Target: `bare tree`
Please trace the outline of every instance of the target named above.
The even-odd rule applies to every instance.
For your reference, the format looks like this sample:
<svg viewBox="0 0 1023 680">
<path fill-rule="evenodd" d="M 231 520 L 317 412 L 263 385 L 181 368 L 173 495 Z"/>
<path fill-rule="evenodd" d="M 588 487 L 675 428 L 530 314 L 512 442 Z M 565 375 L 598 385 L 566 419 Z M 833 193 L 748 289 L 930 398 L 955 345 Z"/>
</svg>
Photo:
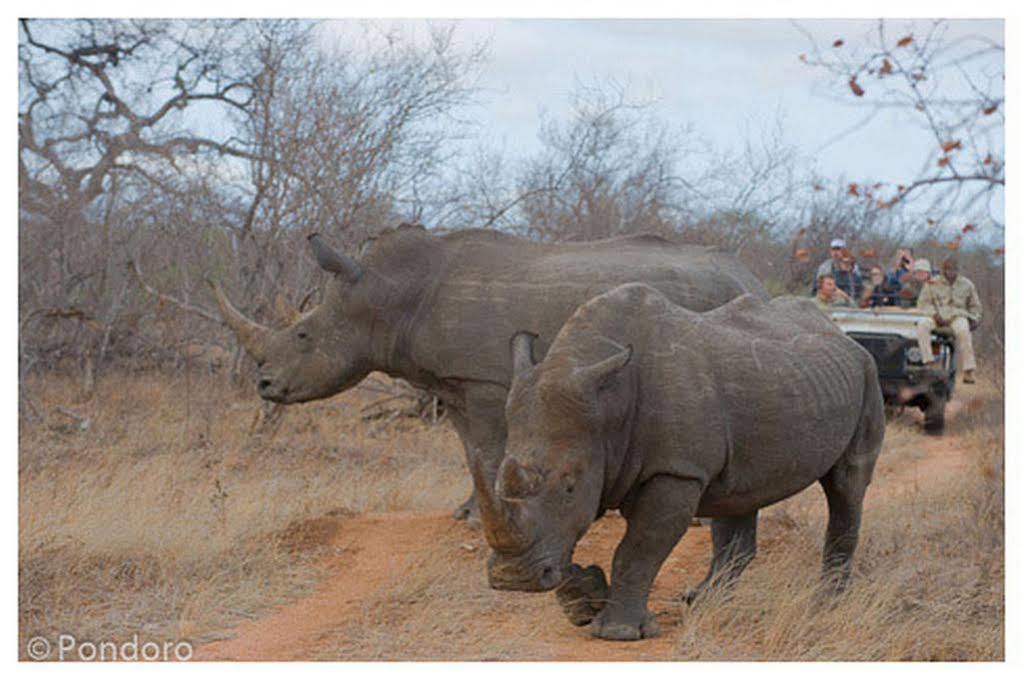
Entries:
<svg viewBox="0 0 1023 680">
<path fill-rule="evenodd" d="M 435 190 L 451 152 L 448 143 L 465 129 L 456 113 L 473 97 L 475 77 L 486 56 L 486 46 L 456 47 L 453 26 L 433 26 L 424 44 L 397 32 L 380 35 L 368 24 L 363 43 L 345 39 L 343 49 L 332 47 L 327 26 L 303 21 L 98 20 L 21 22 L 19 133 L 21 275 L 19 293 L 26 341 L 21 347 L 35 358 L 73 359 L 81 364 L 88 388 L 94 367 L 112 349 L 134 343 L 128 353 L 137 358 L 141 341 L 157 352 L 195 340 L 180 328 L 201 329 L 208 321 L 185 310 L 204 309 L 204 275 L 221 277 L 251 314 L 273 321 L 275 299 L 282 293 L 294 303 L 310 295 L 319 274 L 304 255 L 304 236 L 312 230 L 330 233 L 336 243 L 356 244 L 367 234 L 402 219 L 425 219 L 450 197 Z M 175 323 L 183 312 L 193 323 Z"/>
<path fill-rule="evenodd" d="M 810 52 L 799 56 L 803 62 L 826 73 L 832 95 L 855 102 L 869 110 L 865 123 L 882 110 L 897 109 L 912 113 L 934 141 L 928 157 L 920 159 L 919 173 L 864 198 L 884 207 L 916 200 L 936 222 L 952 214 L 968 214 L 980 207 L 993 224 L 1003 229 L 1000 206 L 1004 198 L 1004 44 L 981 35 L 949 36 L 950 23 L 939 19 L 919 28 L 911 26 L 895 29 L 882 19 L 861 45 L 845 38 L 834 39 L 830 47 L 822 47 L 810 32 L 800 27 L 810 43 Z"/>
<path fill-rule="evenodd" d="M 543 149 L 519 167 L 513 183 L 494 182 L 490 187 L 476 183 L 477 205 L 483 202 L 484 225 L 508 228 L 534 237 L 553 240 L 602 238 L 639 231 L 672 231 L 679 215 L 686 182 L 675 171 L 680 157 L 685 151 L 686 130 L 673 130 L 652 117 L 649 103 L 630 101 L 623 88 L 614 82 L 599 86 L 578 85 L 572 96 L 572 110 L 567 123 L 548 116 L 542 123 L 540 133 Z M 493 156 L 481 156 L 480 161 L 498 169 L 502 162 Z M 511 184 L 515 190 L 497 198 L 490 189 L 508 193 Z"/>
<path fill-rule="evenodd" d="M 116 273 L 117 255 L 127 235 L 116 230 L 115 208 L 121 196 L 136 191 L 141 184 L 175 190 L 167 184 L 185 158 L 207 155 L 249 158 L 252 152 L 227 134 L 202 133 L 188 117 L 199 109 L 209 116 L 213 107 L 244 112 L 251 98 L 251 78 L 230 55 L 240 45 L 236 22 L 145 21 L 86 19 L 74 21 L 19 21 L 19 181 L 21 213 L 39 228 L 22 229 L 23 270 L 34 274 L 20 289 L 23 314 L 42 308 L 64 311 L 63 317 L 88 321 L 78 324 L 78 336 L 73 344 L 84 362 L 87 389 L 91 381 L 94 361 L 105 353 L 126 298 L 125 277 Z"/>
</svg>

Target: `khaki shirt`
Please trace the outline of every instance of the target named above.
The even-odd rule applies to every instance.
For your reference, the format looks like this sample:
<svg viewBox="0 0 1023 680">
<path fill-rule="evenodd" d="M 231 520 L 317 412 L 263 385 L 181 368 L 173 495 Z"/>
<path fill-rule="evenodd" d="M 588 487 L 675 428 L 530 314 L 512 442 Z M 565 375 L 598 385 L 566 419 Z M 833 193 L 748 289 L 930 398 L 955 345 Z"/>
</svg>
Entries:
<svg viewBox="0 0 1023 680">
<path fill-rule="evenodd" d="M 813 299 L 816 305 L 822 310 L 827 311 L 833 307 L 851 307 L 853 306 L 850 298 L 840 291 L 836 291 L 833 295 L 830 300 L 823 300 L 820 295 L 815 295 Z"/>
<path fill-rule="evenodd" d="M 963 317 L 974 323 L 980 323 L 982 312 L 982 308 L 979 296 L 973 283 L 961 274 L 956 279 L 954 284 L 950 284 L 944 277 L 938 276 L 929 281 L 923 288 L 917 300 L 917 308 L 932 314 L 937 314 L 948 323 L 958 317 Z"/>
</svg>

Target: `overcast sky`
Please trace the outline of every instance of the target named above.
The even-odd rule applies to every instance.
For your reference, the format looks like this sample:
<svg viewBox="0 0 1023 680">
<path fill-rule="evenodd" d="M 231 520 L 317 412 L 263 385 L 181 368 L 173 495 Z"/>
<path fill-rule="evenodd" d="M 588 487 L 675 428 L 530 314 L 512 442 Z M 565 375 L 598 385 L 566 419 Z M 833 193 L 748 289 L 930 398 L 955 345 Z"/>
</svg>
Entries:
<svg viewBox="0 0 1023 680">
<path fill-rule="evenodd" d="M 689 124 L 718 149 L 743 143 L 749 130 L 768 128 L 781 117 L 787 140 L 816 161 L 818 169 L 827 176 L 900 182 L 915 176 L 935 143 L 911 112 L 888 111 L 836 141 L 836 134 L 855 126 L 869 113 L 846 93 L 837 100 L 825 90 L 826 73 L 799 62 L 799 53 L 810 52 L 810 43 L 791 21 L 782 19 L 556 20 L 486 20 L 460 20 L 458 34 L 465 43 L 489 38 L 491 59 L 484 73 L 482 106 L 473 112 L 481 119 L 485 136 L 515 154 L 535 150 L 541 112 L 566 113 L 573 83 L 615 78 L 638 97 L 654 99 L 657 116 L 671 123 Z M 875 20 L 816 20 L 798 22 L 828 51 L 836 38 L 845 39 L 847 49 L 864 42 L 865 36 L 876 28 Z M 976 34 L 1004 42 L 1002 20 L 952 20 L 948 37 Z M 919 35 L 930 22 L 918 19 L 913 21 L 888 20 L 891 34 L 917 30 Z M 423 22 L 394 22 L 406 29 L 423 31 Z"/>
</svg>

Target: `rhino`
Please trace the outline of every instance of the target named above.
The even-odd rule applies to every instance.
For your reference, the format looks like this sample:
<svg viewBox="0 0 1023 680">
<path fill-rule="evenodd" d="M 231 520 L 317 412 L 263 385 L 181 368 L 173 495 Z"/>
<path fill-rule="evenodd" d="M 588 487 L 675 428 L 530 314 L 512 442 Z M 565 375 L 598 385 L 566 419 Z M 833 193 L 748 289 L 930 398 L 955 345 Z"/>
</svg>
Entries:
<svg viewBox="0 0 1023 680">
<path fill-rule="evenodd" d="M 477 467 L 473 469 L 486 538 L 492 549 L 487 569 L 491 588 L 524 591 L 557 590 L 558 600 L 573 624 L 591 624 L 591 634 L 603 639 L 632 640 L 657 636 L 659 628 L 646 603 L 656 574 L 695 516 L 712 518 L 713 555 L 707 578 L 684 598 L 693 603 L 712 587 L 730 587 L 755 556 L 758 509 L 794 495 L 816 481 L 825 489 L 829 514 L 823 553 L 826 592 L 844 589 L 858 537 L 863 499 L 885 434 L 883 399 L 873 358 L 806 299 L 780 298 L 765 302 L 747 294 L 703 314 L 678 305 L 650 285 L 632 282 L 597 296 L 580 306 L 562 327 L 539 363 L 534 362 L 535 336 L 527 331 L 512 336 L 511 351 L 514 377 L 507 402 L 507 449 L 493 489 Z M 610 585 L 599 566 L 583 567 L 572 562 L 573 548 L 594 521 L 609 509 L 618 509 L 627 521 L 626 533 L 614 552 Z"/>
<path fill-rule="evenodd" d="M 744 293 L 767 299 L 762 283 L 733 255 L 702 246 L 683 245 L 649 234 L 590 242 L 540 243 L 489 230 L 469 229 L 437 236 L 420 225 L 404 224 L 364 243 L 358 258 L 336 251 L 318 235 L 308 237 L 311 250 L 320 267 L 331 275 L 320 304 L 276 331 L 246 318 L 234 307 L 216 283 L 211 283 L 224 320 L 259 367 L 258 392 L 264 400 L 291 404 L 329 397 L 356 385 L 372 371 L 380 371 L 430 391 L 444 402 L 470 463 L 479 457 L 486 475 L 492 479 L 503 454 L 505 437 L 504 407 L 512 375 L 507 361 L 508 337 L 522 327 L 534 328 L 543 336 L 534 349 L 542 355 L 547 342 L 581 303 L 624 282 L 646 280 L 679 304 L 698 311 L 712 309 Z M 455 512 L 458 519 L 477 514 L 473 496 Z"/>
</svg>

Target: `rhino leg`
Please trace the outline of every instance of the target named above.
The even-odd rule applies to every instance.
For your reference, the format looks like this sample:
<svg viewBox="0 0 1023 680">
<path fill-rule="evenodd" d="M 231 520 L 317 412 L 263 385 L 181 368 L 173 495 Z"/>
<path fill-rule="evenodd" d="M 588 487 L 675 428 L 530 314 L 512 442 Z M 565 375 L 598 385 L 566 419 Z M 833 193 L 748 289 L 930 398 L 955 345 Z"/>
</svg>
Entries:
<svg viewBox="0 0 1023 680">
<path fill-rule="evenodd" d="M 860 469 L 849 466 L 841 461 L 820 480 L 826 496 L 829 514 L 823 553 L 822 573 L 826 589 L 833 594 L 839 594 L 846 588 L 851 570 L 851 563 L 858 541 L 863 499 L 869 479 L 869 471 L 865 476 Z"/>
<path fill-rule="evenodd" d="M 688 528 L 702 492 L 701 484 L 696 480 L 660 475 L 643 484 L 633 503 L 623 510 L 627 520 L 626 532 L 614 555 L 610 592 L 605 606 L 593 621 L 591 631 L 595 637 L 614 640 L 634 640 L 655 637 L 660 634 L 659 626 L 647 607 L 650 589 L 654 579 L 664 561 Z"/>
<path fill-rule="evenodd" d="M 685 602 L 691 604 L 710 590 L 716 588 L 728 589 L 734 586 L 739 577 L 755 556 L 757 543 L 756 533 L 757 525 L 757 510 L 746 516 L 714 518 L 712 524 L 713 555 L 709 571 L 701 583 L 685 595 Z"/>
<path fill-rule="evenodd" d="M 885 425 L 881 395 L 875 374 L 870 370 L 871 379 L 866 384 L 862 419 L 856 435 L 833 467 L 819 480 L 826 495 L 829 514 L 823 553 L 823 573 L 825 589 L 839 595 L 846 587 L 850 576 L 852 559 L 857 545 L 864 497 L 883 441 Z"/>
</svg>

